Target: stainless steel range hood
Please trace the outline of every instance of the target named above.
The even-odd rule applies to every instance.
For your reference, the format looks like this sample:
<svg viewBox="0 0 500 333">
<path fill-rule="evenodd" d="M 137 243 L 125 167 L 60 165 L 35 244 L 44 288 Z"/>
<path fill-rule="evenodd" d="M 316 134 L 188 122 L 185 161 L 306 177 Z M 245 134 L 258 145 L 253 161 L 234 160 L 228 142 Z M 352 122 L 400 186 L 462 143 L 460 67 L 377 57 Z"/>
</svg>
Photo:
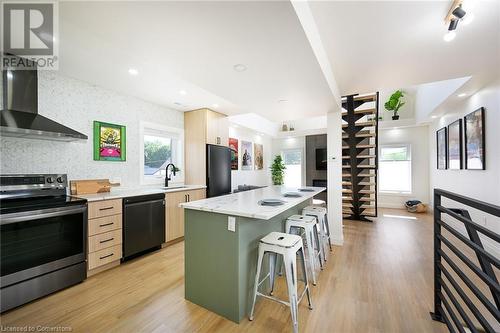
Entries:
<svg viewBox="0 0 500 333">
<path fill-rule="evenodd" d="M 37 70 L 4 70 L 2 74 L 3 92 L 3 102 L 2 111 L 0 111 L 0 136 L 18 137 L 51 140 L 64 141 L 87 140 L 87 136 L 61 124 L 43 116 L 38 114 L 38 87 Z"/>
</svg>

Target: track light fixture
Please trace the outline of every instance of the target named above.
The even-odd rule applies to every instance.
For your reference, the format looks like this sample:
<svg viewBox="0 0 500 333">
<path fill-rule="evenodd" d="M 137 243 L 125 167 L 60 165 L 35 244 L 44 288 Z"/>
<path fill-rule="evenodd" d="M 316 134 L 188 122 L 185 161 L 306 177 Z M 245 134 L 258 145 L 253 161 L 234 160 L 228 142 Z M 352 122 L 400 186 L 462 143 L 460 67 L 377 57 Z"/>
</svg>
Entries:
<svg viewBox="0 0 500 333">
<path fill-rule="evenodd" d="M 466 25 L 471 22 L 474 16 L 470 9 L 473 7 L 468 4 L 474 0 L 453 0 L 449 10 L 445 18 L 445 23 L 448 28 L 447 32 L 443 37 L 446 42 L 448 42 L 454 39 L 456 35 L 456 32 L 459 21 L 462 21 L 464 25 Z M 463 6 L 467 6 L 468 13 L 465 11 Z M 467 3 L 464 5 L 465 1 Z"/>
<path fill-rule="evenodd" d="M 453 16 L 454 16 L 458 19 L 462 19 L 466 14 L 466 12 L 462 7 L 462 5 L 457 6 L 452 12 Z"/>
<path fill-rule="evenodd" d="M 452 19 L 450 22 L 449 26 L 448 31 L 452 31 L 456 29 L 458 25 L 458 21 L 460 20 L 456 19 Z"/>
</svg>

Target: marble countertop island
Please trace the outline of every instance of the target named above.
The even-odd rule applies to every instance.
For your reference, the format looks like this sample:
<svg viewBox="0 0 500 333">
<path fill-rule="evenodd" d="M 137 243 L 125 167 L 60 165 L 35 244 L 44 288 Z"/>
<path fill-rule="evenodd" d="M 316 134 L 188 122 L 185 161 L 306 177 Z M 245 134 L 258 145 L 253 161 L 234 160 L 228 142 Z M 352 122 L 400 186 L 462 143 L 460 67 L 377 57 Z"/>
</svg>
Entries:
<svg viewBox="0 0 500 333">
<path fill-rule="evenodd" d="M 224 214 L 251 218 L 268 220 L 297 205 L 311 198 L 326 189 L 322 187 L 303 187 L 313 191 L 307 192 L 298 191 L 298 188 L 293 188 L 282 186 L 271 186 L 212 198 L 189 202 L 180 204 L 183 208 Z M 264 199 L 279 199 L 285 201 L 285 204 L 278 206 L 265 206 L 259 205 L 259 201 Z M 301 197 L 285 197 L 284 194 L 288 192 L 299 193 Z"/>
<path fill-rule="evenodd" d="M 308 192 L 283 186 L 268 187 L 180 204 L 184 208 L 185 246 L 185 298 L 190 301 L 233 321 L 238 323 L 246 316 L 252 299 L 249 295 L 253 287 L 258 251 L 259 240 L 271 232 L 284 232 L 286 219 L 292 215 L 301 214 L 303 209 L 312 203 L 312 198 L 326 189 L 321 187 L 307 187 Z M 259 201 L 264 199 L 279 199 L 285 201 L 282 206 L 259 206 Z M 301 197 L 287 197 L 283 195 L 288 192 L 299 193 Z"/>
</svg>

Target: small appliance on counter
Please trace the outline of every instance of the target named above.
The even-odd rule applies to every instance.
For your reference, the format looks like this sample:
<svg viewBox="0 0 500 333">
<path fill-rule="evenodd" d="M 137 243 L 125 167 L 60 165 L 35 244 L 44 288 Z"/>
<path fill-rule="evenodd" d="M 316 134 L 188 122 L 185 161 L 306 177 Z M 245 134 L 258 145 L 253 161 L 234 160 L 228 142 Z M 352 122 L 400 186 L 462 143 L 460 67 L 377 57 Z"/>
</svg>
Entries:
<svg viewBox="0 0 500 333">
<path fill-rule="evenodd" d="M 165 242 L 165 197 L 164 193 L 153 194 L 129 197 L 123 199 L 123 256 L 125 260 L 135 257 L 149 250 L 161 248 L 161 244 Z"/>
<path fill-rule="evenodd" d="M 8 310 L 85 280 L 87 276 L 86 258 L 87 222 L 87 200 L 78 198 L 67 196 L 67 176 L 63 174 L 31 174 L 27 175 L 0 175 L 0 286 L 1 312 Z"/>
<path fill-rule="evenodd" d="M 207 178 L 206 185 L 207 183 L 207 198 L 219 196 L 231 193 L 231 149 L 227 147 L 223 146 L 207 144 L 207 168 L 206 172 Z"/>
</svg>

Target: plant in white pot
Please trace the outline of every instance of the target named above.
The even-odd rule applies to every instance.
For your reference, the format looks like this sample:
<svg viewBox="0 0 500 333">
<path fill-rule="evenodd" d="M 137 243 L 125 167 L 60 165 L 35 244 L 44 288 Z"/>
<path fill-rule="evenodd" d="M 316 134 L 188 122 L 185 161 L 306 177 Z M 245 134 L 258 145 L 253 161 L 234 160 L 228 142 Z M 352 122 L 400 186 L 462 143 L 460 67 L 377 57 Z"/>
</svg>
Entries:
<svg viewBox="0 0 500 333">
<path fill-rule="evenodd" d="M 398 112 L 399 110 L 405 103 L 402 99 L 404 98 L 404 94 L 402 90 L 398 90 L 392 94 L 389 99 L 384 105 L 386 110 L 392 112 L 393 112 L 392 120 L 398 120 L 399 118 Z"/>
</svg>

